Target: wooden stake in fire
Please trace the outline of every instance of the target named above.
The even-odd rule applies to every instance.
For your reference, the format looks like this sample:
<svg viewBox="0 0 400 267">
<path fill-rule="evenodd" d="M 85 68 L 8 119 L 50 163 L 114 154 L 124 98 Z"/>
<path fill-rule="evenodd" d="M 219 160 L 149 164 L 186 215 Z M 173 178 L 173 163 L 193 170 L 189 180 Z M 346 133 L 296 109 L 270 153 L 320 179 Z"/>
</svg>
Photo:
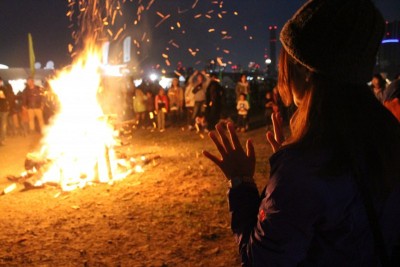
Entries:
<svg viewBox="0 0 400 267">
<path fill-rule="evenodd" d="M 9 193 L 13 191 L 13 190 L 17 188 L 17 187 L 16 183 L 14 183 L 4 189 L 3 190 L 0 194 L 0 195 L 4 195 Z"/>
<path fill-rule="evenodd" d="M 105 155 L 107 170 L 109 181 L 112 181 L 113 180 L 113 176 L 111 163 L 110 156 L 110 150 L 108 146 L 106 144 L 105 146 Z"/>
</svg>

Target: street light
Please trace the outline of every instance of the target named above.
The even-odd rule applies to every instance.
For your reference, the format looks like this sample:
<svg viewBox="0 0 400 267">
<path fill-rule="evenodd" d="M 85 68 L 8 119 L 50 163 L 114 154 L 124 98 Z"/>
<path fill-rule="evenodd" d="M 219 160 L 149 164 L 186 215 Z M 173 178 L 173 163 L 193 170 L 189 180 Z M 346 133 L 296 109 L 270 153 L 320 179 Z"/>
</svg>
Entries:
<svg viewBox="0 0 400 267">
<path fill-rule="evenodd" d="M 153 73 L 149 75 L 150 80 L 153 82 L 157 80 L 158 78 L 157 74 Z"/>
</svg>

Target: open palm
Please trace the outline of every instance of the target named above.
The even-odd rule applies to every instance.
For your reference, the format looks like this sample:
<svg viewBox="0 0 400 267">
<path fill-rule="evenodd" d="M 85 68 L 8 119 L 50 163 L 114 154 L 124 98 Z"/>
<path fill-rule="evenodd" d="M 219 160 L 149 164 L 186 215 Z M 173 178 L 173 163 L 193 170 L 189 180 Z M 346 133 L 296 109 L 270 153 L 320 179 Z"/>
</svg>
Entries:
<svg viewBox="0 0 400 267">
<path fill-rule="evenodd" d="M 227 179 L 237 176 L 248 177 L 253 177 L 255 169 L 255 154 L 253 145 L 251 140 L 247 140 L 246 145 L 246 153 L 241 145 L 232 123 L 219 123 L 216 127 L 216 131 L 212 131 L 209 135 L 216 146 L 221 156 L 220 158 L 212 154 L 207 151 L 203 151 L 203 154 L 217 165 L 223 172 Z"/>
</svg>

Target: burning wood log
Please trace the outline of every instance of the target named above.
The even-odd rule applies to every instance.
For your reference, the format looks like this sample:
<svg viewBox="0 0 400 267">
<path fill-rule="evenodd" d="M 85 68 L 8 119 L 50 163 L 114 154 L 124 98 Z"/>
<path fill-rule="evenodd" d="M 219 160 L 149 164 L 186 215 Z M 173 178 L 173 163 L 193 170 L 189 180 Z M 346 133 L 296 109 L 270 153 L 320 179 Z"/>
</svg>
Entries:
<svg viewBox="0 0 400 267">
<path fill-rule="evenodd" d="M 34 175 L 34 172 L 23 172 L 23 173 L 17 176 L 13 175 L 10 175 L 6 177 L 7 179 L 8 180 L 12 182 L 16 182 L 20 183 L 26 180 L 27 179 L 28 179 Z"/>
<path fill-rule="evenodd" d="M 26 181 L 23 183 L 24 187 L 23 191 L 25 191 L 33 189 L 40 189 L 45 187 L 45 185 L 43 184 L 39 184 L 31 183 L 34 181 Z"/>
<path fill-rule="evenodd" d="M 105 146 L 105 157 L 107 169 L 108 179 L 111 181 L 113 179 L 113 175 L 111 163 L 110 156 L 110 150 L 108 146 Z"/>
<path fill-rule="evenodd" d="M 17 188 L 17 184 L 21 184 L 25 187 L 21 191 L 26 191 L 36 189 L 41 189 L 50 186 L 58 188 L 61 188 L 61 185 L 55 182 L 43 182 L 42 177 L 43 175 L 52 163 L 50 160 L 44 160 L 35 154 L 28 154 L 25 163 L 25 167 L 29 169 L 17 176 L 11 175 L 7 176 L 7 179 L 14 183 L 2 190 L 0 195 L 8 194 Z M 113 172 L 109 149 L 105 148 L 105 162 L 109 181 L 120 180 L 118 177 L 125 177 L 133 173 L 143 172 L 143 167 L 146 165 L 151 163 L 160 158 L 160 155 L 151 154 L 145 155 L 128 155 L 124 153 L 116 153 L 118 158 L 117 161 L 118 170 L 115 176 Z M 100 180 L 96 181 L 90 181 L 94 183 L 100 183 Z M 60 168 L 60 175 L 63 176 L 63 172 Z M 97 163 L 95 169 L 99 171 L 97 168 L 99 163 Z M 75 187 L 79 187 L 78 181 Z M 82 179 L 86 178 L 83 174 Z M 69 185 L 74 187 L 74 184 Z"/>
<path fill-rule="evenodd" d="M 34 169 L 38 170 L 43 166 L 48 163 L 49 163 L 49 160 L 45 159 L 42 158 L 39 154 L 33 153 L 28 153 L 25 160 L 24 166 L 26 171 L 34 170 Z"/>
</svg>

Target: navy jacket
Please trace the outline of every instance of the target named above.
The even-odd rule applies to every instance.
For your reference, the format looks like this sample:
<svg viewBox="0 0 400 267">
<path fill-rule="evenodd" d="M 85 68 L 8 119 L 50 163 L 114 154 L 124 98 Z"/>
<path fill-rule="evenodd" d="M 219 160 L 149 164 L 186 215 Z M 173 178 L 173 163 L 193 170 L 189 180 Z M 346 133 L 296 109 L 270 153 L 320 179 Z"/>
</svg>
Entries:
<svg viewBox="0 0 400 267">
<path fill-rule="evenodd" d="M 242 184 L 236 188 L 230 189 L 229 194 L 230 209 L 232 216 L 232 229 L 237 238 L 243 266 L 378 266 L 378 259 L 374 252 L 374 243 L 365 208 L 357 186 L 350 172 L 334 176 L 330 176 L 320 171 L 329 159 L 329 154 L 325 151 L 301 152 L 291 148 L 284 148 L 273 155 L 270 160 L 271 170 L 270 180 L 260 197 L 254 184 Z M 377 212 L 380 217 L 382 230 L 389 252 L 399 237 L 400 223 L 400 191 L 398 187 L 384 203 L 375 203 L 377 207 Z"/>
<path fill-rule="evenodd" d="M 23 107 L 24 106 L 29 109 L 37 109 L 42 108 L 43 104 L 43 99 L 44 101 L 43 94 L 41 88 L 35 85 L 33 89 L 29 89 L 27 86 L 23 91 L 22 96 Z"/>
</svg>

